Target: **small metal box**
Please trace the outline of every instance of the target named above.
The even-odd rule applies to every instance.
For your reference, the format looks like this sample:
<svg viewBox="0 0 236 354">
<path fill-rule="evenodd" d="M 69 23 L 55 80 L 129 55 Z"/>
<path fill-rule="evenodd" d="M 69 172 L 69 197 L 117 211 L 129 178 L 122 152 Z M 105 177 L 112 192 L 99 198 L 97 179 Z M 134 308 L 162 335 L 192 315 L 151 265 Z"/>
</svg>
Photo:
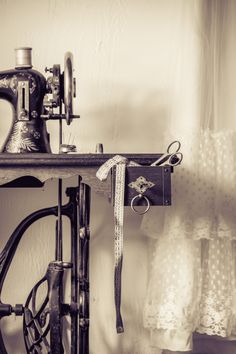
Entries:
<svg viewBox="0 0 236 354">
<path fill-rule="evenodd" d="M 136 196 L 140 194 L 148 198 L 151 206 L 166 206 L 171 205 L 171 175 L 173 168 L 168 166 L 134 166 L 130 167 L 126 167 L 125 182 L 125 187 L 124 206 L 130 206 L 132 199 Z M 114 167 L 112 175 L 113 195 L 113 203 L 114 205 L 115 187 L 115 176 L 116 168 Z M 146 203 L 144 198 L 139 198 L 139 205 L 145 205 Z"/>
</svg>

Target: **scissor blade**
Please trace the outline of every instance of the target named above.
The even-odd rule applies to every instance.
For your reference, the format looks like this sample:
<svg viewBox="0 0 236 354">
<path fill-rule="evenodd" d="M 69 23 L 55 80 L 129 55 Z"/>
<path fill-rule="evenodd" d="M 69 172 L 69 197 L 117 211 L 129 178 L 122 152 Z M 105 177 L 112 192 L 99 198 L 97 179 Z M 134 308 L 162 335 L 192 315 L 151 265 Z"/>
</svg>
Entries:
<svg viewBox="0 0 236 354">
<path fill-rule="evenodd" d="M 168 160 L 171 155 L 169 154 L 163 154 L 162 156 L 153 163 L 152 162 L 151 166 L 159 166 L 161 165 Z"/>
</svg>

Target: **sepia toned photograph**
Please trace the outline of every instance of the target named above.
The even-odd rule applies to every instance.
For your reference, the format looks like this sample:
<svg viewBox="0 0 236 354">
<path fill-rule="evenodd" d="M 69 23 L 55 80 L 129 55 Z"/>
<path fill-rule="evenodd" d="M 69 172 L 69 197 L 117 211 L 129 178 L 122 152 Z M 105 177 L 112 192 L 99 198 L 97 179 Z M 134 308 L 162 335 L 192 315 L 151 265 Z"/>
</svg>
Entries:
<svg viewBox="0 0 236 354">
<path fill-rule="evenodd" d="M 236 0 L 0 0 L 0 314 L 0 354 L 236 354 Z"/>
</svg>

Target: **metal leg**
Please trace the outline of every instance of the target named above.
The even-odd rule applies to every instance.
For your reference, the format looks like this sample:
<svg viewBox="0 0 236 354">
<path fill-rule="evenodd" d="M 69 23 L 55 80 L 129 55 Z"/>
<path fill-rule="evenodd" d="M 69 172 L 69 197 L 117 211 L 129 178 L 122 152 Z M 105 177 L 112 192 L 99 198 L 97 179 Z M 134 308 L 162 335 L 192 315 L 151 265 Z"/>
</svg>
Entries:
<svg viewBox="0 0 236 354">
<path fill-rule="evenodd" d="M 78 188 L 67 188 L 67 194 L 70 198 L 73 211 L 71 212 L 70 207 L 68 210 L 68 216 L 70 217 L 71 225 L 71 261 L 72 265 L 71 274 L 71 303 L 70 307 L 71 325 L 71 354 L 89 354 L 89 243 L 90 233 L 89 229 L 90 209 L 90 187 L 80 182 L 80 179 Z"/>
<path fill-rule="evenodd" d="M 79 297 L 80 301 L 79 314 L 79 354 L 89 354 L 89 249 L 90 231 L 89 227 L 90 215 L 90 186 L 81 183 L 79 198 L 79 250 L 80 254 L 79 259 Z"/>
<path fill-rule="evenodd" d="M 70 216 L 71 224 L 71 261 L 72 265 L 71 274 L 71 302 L 70 306 L 71 328 L 71 354 L 78 354 L 78 306 L 79 301 L 78 286 L 78 260 L 79 254 L 78 231 L 78 206 L 77 195 L 80 189 L 80 185 L 76 188 L 67 188 L 67 195 L 70 195 L 70 199 L 72 200 L 73 210 Z"/>
</svg>

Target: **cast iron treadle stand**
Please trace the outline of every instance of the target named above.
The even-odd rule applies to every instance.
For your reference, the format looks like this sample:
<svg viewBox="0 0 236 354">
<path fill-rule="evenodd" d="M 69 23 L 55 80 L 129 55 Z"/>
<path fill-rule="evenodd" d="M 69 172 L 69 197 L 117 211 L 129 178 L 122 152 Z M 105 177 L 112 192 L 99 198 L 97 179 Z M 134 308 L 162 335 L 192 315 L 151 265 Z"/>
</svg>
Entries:
<svg viewBox="0 0 236 354">
<path fill-rule="evenodd" d="M 90 212 L 90 186 L 96 191 L 110 197 L 112 192 L 112 177 L 101 183 L 96 177 L 96 170 L 115 154 L 88 154 L 57 156 L 59 155 L 45 154 L 28 154 L 24 156 L 20 154 L 0 154 L 0 186 L 5 187 L 29 187 L 29 183 L 33 182 L 34 186 L 42 186 L 47 179 L 58 178 L 58 205 L 53 207 L 45 208 L 34 212 L 25 218 L 16 228 L 8 240 L 0 255 L 0 318 L 14 314 L 18 316 L 23 316 L 23 334 L 27 354 L 89 354 L 89 246 L 90 232 L 89 228 Z M 2 289 L 10 266 L 18 246 L 26 230 L 36 221 L 50 215 L 56 216 L 55 260 L 51 261 L 47 268 L 45 275 L 31 290 L 24 305 L 14 305 L 2 303 L 1 298 Z M 167 185 L 166 195 L 158 195 L 157 205 L 165 205 L 170 204 L 170 169 L 156 167 L 153 171 L 158 186 Z M 146 168 L 150 170 L 149 165 L 158 158 L 161 154 L 132 154 L 123 154 L 128 159 L 132 159 L 143 166 L 132 172 L 132 180 L 136 179 L 139 174 L 145 175 Z M 69 263 L 63 259 L 63 248 L 62 215 L 70 220 L 71 238 L 71 255 Z M 77 187 L 71 187 L 66 190 L 68 201 L 65 205 L 61 205 L 62 195 L 62 178 L 66 178 L 79 175 Z M 71 337 L 69 352 L 65 351 L 63 340 L 63 323 L 66 316 L 70 316 L 70 333 Z M 70 303 L 65 303 L 63 279 L 70 274 Z M 3 340 L 2 329 L 0 320 L 0 354 L 17 354 L 8 352 Z M 43 300 L 38 298 L 38 294 L 41 287 L 46 290 Z M 127 181 L 130 177 L 130 171 L 127 170 Z M 158 194 L 162 187 L 158 188 Z"/>
<path fill-rule="evenodd" d="M 29 295 L 24 306 L 20 305 L 12 306 L 1 302 L 0 307 L 1 318 L 10 314 L 23 315 L 23 330 L 26 349 L 26 353 L 44 353 L 59 354 L 64 353 L 62 338 L 62 320 L 64 315 L 69 315 L 71 319 L 71 354 L 84 353 L 89 353 L 88 335 L 89 321 L 89 273 L 88 269 L 89 235 L 90 191 L 90 186 L 79 182 L 79 186 L 75 188 L 68 188 L 66 193 L 69 198 L 68 204 L 61 206 L 61 214 L 69 218 L 71 227 L 71 262 L 63 262 L 63 261 L 56 241 L 56 259 L 49 264 L 45 276 L 34 286 Z M 36 211 L 24 219 L 18 226 L 10 237 L 6 245 L 0 255 L 1 268 L 0 277 L 0 296 L 6 275 L 19 243 L 24 233 L 28 228 L 32 224 L 43 217 L 51 215 L 58 216 L 58 206 Z M 63 277 L 66 269 L 71 269 L 71 300 L 70 304 L 64 304 Z M 40 301 L 40 305 L 37 304 L 37 294 L 39 289 L 45 282 L 47 285 L 47 292 L 43 300 Z M 1 333 L 0 334 L 0 350 L 1 354 L 7 353 Z M 79 350 L 78 347 L 78 337 L 79 339 Z"/>
</svg>

